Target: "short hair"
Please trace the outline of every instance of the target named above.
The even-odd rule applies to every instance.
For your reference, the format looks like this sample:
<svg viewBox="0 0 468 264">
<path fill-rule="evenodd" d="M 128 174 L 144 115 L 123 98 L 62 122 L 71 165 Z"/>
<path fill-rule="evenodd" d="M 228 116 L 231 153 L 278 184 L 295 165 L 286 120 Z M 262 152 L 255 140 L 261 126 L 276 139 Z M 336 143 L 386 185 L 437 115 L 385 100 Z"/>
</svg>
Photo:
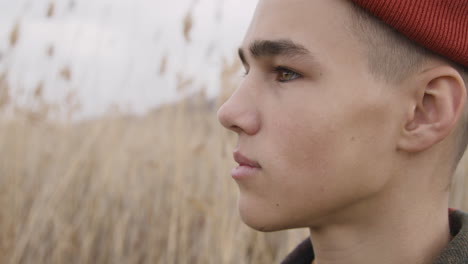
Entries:
<svg viewBox="0 0 468 264">
<path fill-rule="evenodd" d="M 464 81 L 466 87 L 468 87 L 468 67 L 456 63 L 431 51 L 411 40 L 380 20 L 370 13 L 351 1 L 349 1 L 351 5 L 351 13 L 352 23 L 350 23 L 352 32 L 359 40 L 365 43 L 367 52 L 369 69 L 372 75 L 377 78 L 381 78 L 388 82 L 397 83 L 402 81 L 417 71 L 430 59 L 436 58 L 445 62 L 459 72 Z M 457 151 L 455 159 L 455 165 L 457 165 L 464 153 L 468 143 L 468 107 L 466 107 L 460 122 L 460 126 L 457 129 Z"/>
</svg>

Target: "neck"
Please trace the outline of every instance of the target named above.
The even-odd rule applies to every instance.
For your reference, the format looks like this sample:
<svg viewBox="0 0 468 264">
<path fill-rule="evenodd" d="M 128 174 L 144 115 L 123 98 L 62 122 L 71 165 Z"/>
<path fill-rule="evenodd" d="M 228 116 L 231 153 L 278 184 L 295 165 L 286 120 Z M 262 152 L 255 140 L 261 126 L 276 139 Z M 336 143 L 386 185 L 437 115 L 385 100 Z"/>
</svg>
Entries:
<svg viewBox="0 0 468 264">
<path fill-rule="evenodd" d="M 339 216 L 340 221 L 331 221 L 325 225 L 310 228 L 310 235 L 313 242 L 316 259 L 315 264 L 332 264 L 339 263 L 356 264 L 377 263 L 381 264 L 400 263 L 429 264 L 437 257 L 450 240 L 450 236 L 447 207 L 448 199 L 448 193 L 442 197 L 431 197 L 435 194 L 420 197 L 410 193 L 401 194 L 390 193 L 392 198 L 386 197 L 387 203 L 381 201 L 363 203 L 352 209 L 353 215 L 343 215 Z"/>
</svg>

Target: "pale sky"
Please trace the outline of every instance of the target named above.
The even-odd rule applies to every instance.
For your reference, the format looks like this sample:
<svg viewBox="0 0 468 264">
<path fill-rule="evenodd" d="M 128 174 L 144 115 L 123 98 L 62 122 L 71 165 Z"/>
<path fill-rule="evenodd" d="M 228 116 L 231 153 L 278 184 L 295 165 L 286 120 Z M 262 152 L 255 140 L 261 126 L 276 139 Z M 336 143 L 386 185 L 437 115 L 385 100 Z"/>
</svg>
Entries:
<svg viewBox="0 0 468 264">
<path fill-rule="evenodd" d="M 44 81 L 45 98 L 52 102 L 64 102 L 64 97 L 71 91 L 75 91 L 77 97 L 83 106 L 83 115 L 87 116 L 99 114 L 105 111 L 113 104 L 129 107 L 135 112 L 140 113 L 161 103 L 176 99 L 175 83 L 177 72 L 196 80 L 190 89 L 197 89 L 203 86 L 207 87 L 209 96 L 215 95 L 219 87 L 218 78 L 223 57 L 233 59 L 253 13 L 257 1 L 245 0 L 171 0 L 36 0 L 0 0 L 0 73 L 8 70 L 10 83 L 17 100 L 27 105 L 30 101 L 31 94 L 40 81 Z M 182 31 L 182 21 L 193 5 L 193 20 L 192 41 L 186 44 Z M 12 29 L 16 23 L 20 24 L 18 43 L 14 48 L 9 48 L 9 40 Z M 159 73 L 161 61 L 164 56 L 168 57 L 167 72 L 162 77 Z M 60 71 L 65 67 L 70 67 L 71 81 L 67 81 L 60 77 Z M 51 2 L 55 3 L 53 17 L 47 17 L 48 8 Z M 53 45 L 53 56 L 49 57 L 46 51 Z"/>
</svg>

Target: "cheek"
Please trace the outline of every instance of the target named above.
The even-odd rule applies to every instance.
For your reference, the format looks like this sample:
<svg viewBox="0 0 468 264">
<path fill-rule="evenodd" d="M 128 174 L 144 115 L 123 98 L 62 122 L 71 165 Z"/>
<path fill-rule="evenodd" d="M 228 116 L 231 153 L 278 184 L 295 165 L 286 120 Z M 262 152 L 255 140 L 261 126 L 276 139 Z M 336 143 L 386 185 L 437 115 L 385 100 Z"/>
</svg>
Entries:
<svg viewBox="0 0 468 264">
<path fill-rule="evenodd" d="M 323 134 L 316 131 L 303 130 L 299 133 L 293 134 L 294 133 L 286 134 L 278 139 L 278 160 L 277 164 L 282 166 L 280 169 L 287 172 L 296 173 L 298 178 L 309 177 L 309 174 L 322 174 L 325 167 L 326 161 L 329 160 L 328 156 L 329 142 L 332 140 L 328 137 L 324 137 Z"/>
<path fill-rule="evenodd" d="M 274 155 L 274 163 L 278 165 L 278 170 L 295 171 L 301 171 L 318 172 L 323 169 L 330 157 L 331 151 L 333 149 L 338 136 L 327 121 L 320 118 L 309 118 L 313 115 L 294 116 L 294 119 L 288 116 L 281 118 L 279 114 L 271 129 L 267 129 L 271 133 L 264 138 L 269 138 L 269 144 L 275 146 Z"/>
<path fill-rule="evenodd" d="M 296 122 L 304 119 L 297 117 L 293 118 L 285 118 L 282 123 L 280 117 L 272 129 L 268 129 L 271 133 L 265 137 L 269 139 L 267 144 L 274 147 L 270 149 L 268 162 L 265 172 L 271 182 L 271 189 L 275 189 L 283 201 L 290 203 L 295 203 L 294 200 L 309 199 L 309 195 L 314 195 L 318 192 L 324 192 L 329 184 L 330 185 L 329 181 L 333 181 L 333 176 L 329 175 L 330 167 L 332 167 L 336 161 L 336 153 L 334 145 L 336 145 L 338 135 L 325 124 L 318 120 L 314 122 Z"/>
<path fill-rule="evenodd" d="M 381 171 L 387 157 L 383 157 L 391 146 L 379 141 L 379 134 L 387 138 L 390 130 L 382 124 L 386 119 L 385 111 L 381 109 L 354 108 L 350 106 L 346 109 L 356 109 L 352 112 L 335 109 L 325 112 L 287 118 L 287 116 L 276 115 L 275 122 L 269 127 L 266 144 L 274 147 L 269 149 L 268 154 L 270 158 L 265 171 L 269 181 L 269 189 L 292 211 L 308 211 L 312 214 L 332 210 L 376 192 L 383 186 L 386 176 L 376 177 L 376 172 Z"/>
</svg>

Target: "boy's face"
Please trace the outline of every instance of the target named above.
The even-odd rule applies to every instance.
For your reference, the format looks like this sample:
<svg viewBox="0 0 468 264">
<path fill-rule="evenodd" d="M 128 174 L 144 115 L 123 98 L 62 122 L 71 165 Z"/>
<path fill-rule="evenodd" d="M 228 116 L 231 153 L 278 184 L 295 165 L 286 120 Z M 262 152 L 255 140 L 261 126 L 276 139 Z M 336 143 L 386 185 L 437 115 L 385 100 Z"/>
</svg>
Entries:
<svg viewBox="0 0 468 264">
<path fill-rule="evenodd" d="M 371 76 L 362 44 L 353 37 L 350 28 L 350 7 L 346 0 L 260 0 L 253 20 L 241 48 L 247 74 L 241 85 L 220 109 L 218 115 L 221 123 L 238 134 L 238 152 L 262 166 L 246 177 L 236 178 L 240 191 L 239 210 L 244 222 L 254 228 L 265 231 L 312 226 L 342 218 L 350 212 L 362 209 L 384 192 L 393 173 L 397 168 L 392 164 L 396 150 L 396 141 L 403 125 L 402 121 L 406 110 L 398 106 L 401 100 L 401 90 Z"/>
</svg>

